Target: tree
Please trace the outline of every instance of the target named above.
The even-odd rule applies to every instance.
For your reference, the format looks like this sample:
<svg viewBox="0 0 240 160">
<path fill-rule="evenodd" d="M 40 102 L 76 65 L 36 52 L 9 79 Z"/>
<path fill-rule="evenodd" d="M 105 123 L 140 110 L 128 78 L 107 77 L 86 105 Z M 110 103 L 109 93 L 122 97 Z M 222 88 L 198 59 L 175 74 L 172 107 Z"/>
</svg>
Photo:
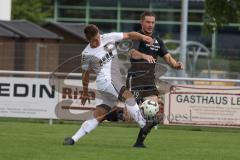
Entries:
<svg viewBox="0 0 240 160">
<path fill-rule="evenodd" d="M 221 28 L 223 25 L 231 23 L 240 23 L 240 0 L 205 0 L 205 14 L 204 19 L 205 27 L 206 27 L 208 31 L 212 32 L 216 29 Z"/>
<path fill-rule="evenodd" d="M 53 2 L 52 0 L 12 0 L 12 19 L 25 19 L 38 24 L 43 22 L 49 17 L 53 14 L 53 10 L 51 6 L 52 6 Z"/>
</svg>

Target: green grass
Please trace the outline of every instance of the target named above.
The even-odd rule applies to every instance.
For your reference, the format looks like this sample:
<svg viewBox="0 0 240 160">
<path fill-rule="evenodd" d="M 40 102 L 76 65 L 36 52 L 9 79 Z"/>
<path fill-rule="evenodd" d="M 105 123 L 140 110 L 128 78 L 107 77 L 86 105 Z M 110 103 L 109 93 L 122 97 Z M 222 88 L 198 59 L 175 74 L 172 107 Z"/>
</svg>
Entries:
<svg viewBox="0 0 240 160">
<path fill-rule="evenodd" d="M 132 148 L 139 128 L 119 126 L 115 124 L 114 126 L 108 125 L 102 125 L 79 141 L 75 146 L 62 146 L 63 137 L 71 135 L 80 127 L 76 124 L 59 124 L 49 125 L 45 123 L 15 122 L 10 122 L 2 121 L 0 124 L 0 160 L 83 160 L 151 160 L 155 159 L 160 160 L 231 160 L 235 160 L 240 159 L 239 149 L 240 150 L 240 129 L 218 129 L 183 127 L 166 127 L 164 126 L 157 130 L 153 130 L 146 141 L 147 149 Z"/>
</svg>

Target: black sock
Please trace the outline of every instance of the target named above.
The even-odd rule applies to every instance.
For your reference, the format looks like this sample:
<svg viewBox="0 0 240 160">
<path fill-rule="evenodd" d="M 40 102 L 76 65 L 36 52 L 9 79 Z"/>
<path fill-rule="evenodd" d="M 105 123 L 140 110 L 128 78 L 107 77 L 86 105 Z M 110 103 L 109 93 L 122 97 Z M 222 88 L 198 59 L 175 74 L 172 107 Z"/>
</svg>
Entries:
<svg viewBox="0 0 240 160">
<path fill-rule="evenodd" d="M 143 144 L 143 143 L 145 139 L 148 134 L 148 132 L 149 134 L 151 130 L 155 125 L 155 124 L 151 122 L 149 124 L 149 121 L 145 127 L 140 129 L 136 142 L 136 144 Z"/>
<path fill-rule="evenodd" d="M 136 139 L 136 144 L 142 144 L 146 137 L 146 134 L 143 133 L 143 129 L 141 128 L 138 134 L 137 141 Z"/>
</svg>

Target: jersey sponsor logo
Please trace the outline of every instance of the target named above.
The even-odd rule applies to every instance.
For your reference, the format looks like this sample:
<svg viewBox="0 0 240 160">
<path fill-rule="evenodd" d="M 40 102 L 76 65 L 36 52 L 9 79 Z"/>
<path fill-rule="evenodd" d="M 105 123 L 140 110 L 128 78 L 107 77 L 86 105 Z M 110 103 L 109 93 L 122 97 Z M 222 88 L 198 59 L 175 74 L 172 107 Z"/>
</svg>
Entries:
<svg viewBox="0 0 240 160">
<path fill-rule="evenodd" d="M 100 67 L 101 66 L 102 66 L 110 61 L 111 61 L 114 56 L 111 51 L 110 53 L 108 53 L 103 57 L 99 60 Z"/>
<path fill-rule="evenodd" d="M 160 46 L 157 40 L 158 39 L 154 39 L 153 38 L 154 42 L 151 46 L 151 44 L 146 44 L 146 47 L 148 47 L 152 50 L 157 51 L 160 49 Z"/>
<path fill-rule="evenodd" d="M 105 45 L 104 46 L 104 50 L 107 52 L 99 61 L 100 66 L 102 66 L 107 63 L 111 61 L 114 56 L 112 52 L 116 49 L 115 44 L 112 42 L 110 42 Z"/>
</svg>

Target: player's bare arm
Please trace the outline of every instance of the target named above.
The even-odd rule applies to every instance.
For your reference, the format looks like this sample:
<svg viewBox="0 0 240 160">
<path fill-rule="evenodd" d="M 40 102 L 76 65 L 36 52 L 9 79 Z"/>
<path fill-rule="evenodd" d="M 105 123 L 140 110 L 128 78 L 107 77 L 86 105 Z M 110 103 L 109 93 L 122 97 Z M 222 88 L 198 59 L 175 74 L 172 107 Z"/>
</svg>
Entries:
<svg viewBox="0 0 240 160">
<path fill-rule="evenodd" d="M 89 78 L 89 70 L 85 70 L 84 72 L 83 70 L 82 78 L 83 92 L 82 96 L 81 97 L 81 104 L 84 105 L 85 105 L 86 101 L 87 101 L 87 99 L 90 104 L 90 99 L 88 94 L 88 90 Z"/>
<path fill-rule="evenodd" d="M 167 54 L 163 56 L 165 57 L 163 57 L 166 63 L 170 65 L 172 68 L 176 69 L 180 70 L 178 69 L 183 69 L 183 64 L 181 62 L 177 62 L 171 55 L 172 54 L 167 53 Z"/>
<path fill-rule="evenodd" d="M 145 60 L 149 62 L 147 63 L 155 63 L 156 61 L 157 60 L 150 55 L 145 54 L 137 50 L 133 49 L 129 52 L 131 58 L 136 59 L 145 59 Z"/>
<path fill-rule="evenodd" d="M 125 32 L 127 33 L 123 33 L 123 40 L 129 40 L 127 39 L 136 40 L 141 40 L 149 44 L 152 44 L 153 43 L 153 39 L 151 37 L 141 34 L 137 32 Z"/>
</svg>

